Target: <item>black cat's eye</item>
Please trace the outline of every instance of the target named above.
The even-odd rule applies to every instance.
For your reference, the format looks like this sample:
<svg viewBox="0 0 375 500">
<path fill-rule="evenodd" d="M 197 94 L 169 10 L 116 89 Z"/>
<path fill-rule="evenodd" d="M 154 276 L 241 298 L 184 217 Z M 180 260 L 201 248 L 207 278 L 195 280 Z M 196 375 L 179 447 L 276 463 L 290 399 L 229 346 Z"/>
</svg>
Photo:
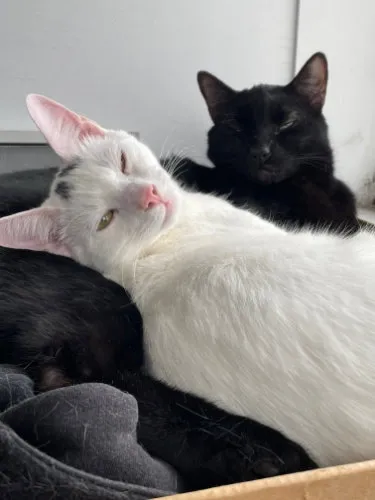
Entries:
<svg viewBox="0 0 375 500">
<path fill-rule="evenodd" d="M 124 152 L 121 152 L 121 172 L 124 173 L 126 172 L 126 157 Z"/>
<path fill-rule="evenodd" d="M 296 124 L 297 120 L 295 119 L 292 119 L 288 120 L 279 126 L 279 130 L 281 131 L 286 130 L 291 128 Z"/>
<path fill-rule="evenodd" d="M 281 121 L 278 131 L 278 133 L 291 129 L 298 123 L 298 115 L 297 113 L 292 111 L 293 112 L 287 113 L 286 114 Z"/>
<path fill-rule="evenodd" d="M 232 131 L 237 132 L 241 132 L 241 128 L 237 120 L 232 116 L 226 116 L 222 123 L 224 125 L 229 129 Z"/>
</svg>

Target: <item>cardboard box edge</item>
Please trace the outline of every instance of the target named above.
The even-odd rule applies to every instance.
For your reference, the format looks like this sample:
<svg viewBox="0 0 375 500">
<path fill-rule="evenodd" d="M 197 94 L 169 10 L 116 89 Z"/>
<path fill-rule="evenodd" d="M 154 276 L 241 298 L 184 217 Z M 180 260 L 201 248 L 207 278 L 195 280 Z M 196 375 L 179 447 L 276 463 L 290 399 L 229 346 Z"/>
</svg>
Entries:
<svg viewBox="0 0 375 500">
<path fill-rule="evenodd" d="M 200 500 L 204 499 L 214 500 L 231 499 L 251 495 L 251 498 L 257 498 L 252 496 L 257 493 L 269 491 L 269 492 L 286 488 L 288 489 L 292 486 L 299 487 L 300 491 L 305 491 L 306 486 L 322 481 L 331 480 L 341 477 L 355 476 L 364 472 L 372 472 L 374 476 L 374 499 L 375 497 L 375 460 L 367 461 L 344 465 L 285 475 L 259 480 L 249 482 L 239 483 L 203 490 L 163 497 L 166 500 Z"/>
</svg>

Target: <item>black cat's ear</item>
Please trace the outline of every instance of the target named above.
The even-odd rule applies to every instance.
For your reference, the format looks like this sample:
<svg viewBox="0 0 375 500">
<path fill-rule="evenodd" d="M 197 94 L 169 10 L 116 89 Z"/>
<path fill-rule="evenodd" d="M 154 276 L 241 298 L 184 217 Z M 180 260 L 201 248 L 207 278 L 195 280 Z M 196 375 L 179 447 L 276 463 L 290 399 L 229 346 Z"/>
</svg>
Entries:
<svg viewBox="0 0 375 500">
<path fill-rule="evenodd" d="M 317 111 L 321 111 L 325 102 L 328 78 L 328 63 L 326 57 L 323 53 L 318 52 L 311 56 L 296 76 L 288 86 L 292 88 L 297 93 L 307 99 L 312 108 L 313 108 Z"/>
<path fill-rule="evenodd" d="M 200 71 L 197 75 L 198 85 L 207 105 L 209 113 L 214 123 L 216 123 L 219 118 L 224 116 L 228 113 L 230 106 L 230 102 L 236 93 L 235 91 L 213 75 L 204 71 Z"/>
</svg>

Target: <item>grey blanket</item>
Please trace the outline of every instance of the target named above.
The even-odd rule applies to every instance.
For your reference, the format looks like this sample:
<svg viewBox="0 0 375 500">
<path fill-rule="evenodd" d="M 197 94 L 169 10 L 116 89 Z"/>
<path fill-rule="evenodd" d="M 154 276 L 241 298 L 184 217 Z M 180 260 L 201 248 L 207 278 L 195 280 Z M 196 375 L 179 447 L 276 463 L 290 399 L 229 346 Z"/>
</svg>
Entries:
<svg viewBox="0 0 375 500">
<path fill-rule="evenodd" d="M 1 365 L 0 373 L 0 498 L 21 500 L 68 499 L 107 500 L 144 499 L 168 495 L 183 490 L 181 481 L 174 470 L 149 455 L 137 442 L 138 409 L 136 400 L 132 396 L 107 385 L 95 383 L 85 384 L 58 389 L 34 396 L 32 380 L 16 368 Z"/>
</svg>

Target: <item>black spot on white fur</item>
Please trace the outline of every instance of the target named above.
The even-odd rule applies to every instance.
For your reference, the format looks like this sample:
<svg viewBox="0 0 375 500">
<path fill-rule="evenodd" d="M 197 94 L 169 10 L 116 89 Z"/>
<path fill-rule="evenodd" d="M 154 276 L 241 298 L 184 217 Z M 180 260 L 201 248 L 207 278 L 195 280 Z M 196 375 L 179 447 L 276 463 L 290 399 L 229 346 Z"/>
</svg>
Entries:
<svg viewBox="0 0 375 500">
<path fill-rule="evenodd" d="M 70 196 L 72 189 L 72 185 L 67 182 L 63 181 L 62 181 L 58 183 L 55 188 L 55 193 L 65 200 L 67 200 L 71 197 Z"/>
<path fill-rule="evenodd" d="M 58 177 L 61 178 L 68 176 L 69 174 L 79 166 L 79 161 L 76 161 L 72 163 L 61 169 L 58 174 Z"/>
</svg>

